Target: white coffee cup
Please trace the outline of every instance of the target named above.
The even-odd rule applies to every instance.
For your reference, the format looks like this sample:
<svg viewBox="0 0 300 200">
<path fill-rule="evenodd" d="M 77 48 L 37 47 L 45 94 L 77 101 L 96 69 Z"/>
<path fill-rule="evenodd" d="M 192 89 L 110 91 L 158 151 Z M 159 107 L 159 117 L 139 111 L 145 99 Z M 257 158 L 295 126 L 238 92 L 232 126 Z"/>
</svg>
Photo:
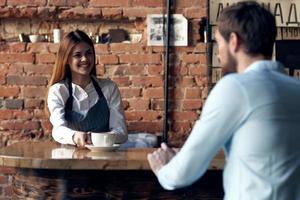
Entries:
<svg viewBox="0 0 300 200">
<path fill-rule="evenodd" d="M 115 144 L 116 138 L 116 134 L 110 133 L 91 133 L 91 139 L 94 146 L 98 146 L 101 147 L 99 146 L 106 147 L 113 146 Z"/>
<path fill-rule="evenodd" d="M 33 43 L 35 43 L 40 41 L 40 36 L 35 34 L 31 34 L 33 35 L 29 35 L 29 40 Z"/>
<path fill-rule="evenodd" d="M 54 43 L 59 43 L 61 40 L 63 36 L 63 30 L 61 29 L 53 29 L 53 39 Z"/>
</svg>

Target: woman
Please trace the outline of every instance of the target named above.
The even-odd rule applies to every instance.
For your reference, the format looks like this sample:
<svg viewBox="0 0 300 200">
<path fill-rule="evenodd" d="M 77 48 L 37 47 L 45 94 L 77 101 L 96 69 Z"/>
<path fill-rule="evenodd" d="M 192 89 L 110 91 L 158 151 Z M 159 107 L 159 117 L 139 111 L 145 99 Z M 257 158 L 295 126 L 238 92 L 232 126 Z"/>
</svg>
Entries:
<svg viewBox="0 0 300 200">
<path fill-rule="evenodd" d="M 120 93 L 115 83 L 108 79 L 96 79 L 95 55 L 95 51 L 93 43 L 89 37 L 82 31 L 77 30 L 69 33 L 64 37 L 60 44 L 52 76 L 49 83 L 49 88 L 47 98 L 48 107 L 50 115 L 50 121 L 53 126 L 52 137 L 58 142 L 64 144 L 73 144 L 79 147 L 83 147 L 87 144 L 91 144 L 90 135 L 88 132 L 111 133 L 117 134 L 117 138 L 116 143 L 124 143 L 127 139 L 127 132 Z"/>
</svg>

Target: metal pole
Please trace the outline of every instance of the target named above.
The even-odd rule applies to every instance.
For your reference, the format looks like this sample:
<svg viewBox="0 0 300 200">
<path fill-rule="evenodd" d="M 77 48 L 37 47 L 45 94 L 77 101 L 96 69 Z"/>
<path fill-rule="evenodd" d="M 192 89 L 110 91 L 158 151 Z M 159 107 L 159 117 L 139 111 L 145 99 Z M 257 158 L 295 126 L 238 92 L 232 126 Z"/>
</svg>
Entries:
<svg viewBox="0 0 300 200">
<path fill-rule="evenodd" d="M 166 37 L 164 47 L 165 45 L 165 53 L 164 58 L 165 56 L 164 63 L 164 116 L 163 129 L 162 142 L 168 143 L 168 133 L 169 129 L 168 116 L 168 90 L 169 84 L 168 80 L 169 76 L 169 69 L 168 71 L 169 65 L 169 57 L 170 35 L 170 12 L 171 0 L 167 0 L 167 10 L 166 25 L 167 23 L 166 32 Z"/>
</svg>

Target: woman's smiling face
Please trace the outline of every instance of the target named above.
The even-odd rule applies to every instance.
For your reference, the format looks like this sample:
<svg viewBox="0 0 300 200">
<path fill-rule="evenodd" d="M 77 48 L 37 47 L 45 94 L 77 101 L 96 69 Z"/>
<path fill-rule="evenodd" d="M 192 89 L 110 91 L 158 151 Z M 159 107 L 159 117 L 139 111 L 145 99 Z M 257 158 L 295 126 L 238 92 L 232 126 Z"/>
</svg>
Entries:
<svg viewBox="0 0 300 200">
<path fill-rule="evenodd" d="M 89 76 L 91 71 L 95 65 L 94 54 L 93 50 L 91 46 L 84 42 L 81 42 L 74 46 L 74 47 L 70 53 L 68 59 L 68 63 L 70 67 L 72 75 L 72 77 L 83 76 Z"/>
</svg>

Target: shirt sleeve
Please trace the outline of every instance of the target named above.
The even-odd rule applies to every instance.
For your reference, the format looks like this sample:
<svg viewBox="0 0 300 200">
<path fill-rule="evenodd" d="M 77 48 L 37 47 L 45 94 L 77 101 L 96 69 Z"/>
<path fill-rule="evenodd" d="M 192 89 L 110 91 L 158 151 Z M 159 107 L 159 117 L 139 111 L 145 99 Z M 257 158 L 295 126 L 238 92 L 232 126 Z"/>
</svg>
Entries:
<svg viewBox="0 0 300 200">
<path fill-rule="evenodd" d="M 117 86 L 114 82 L 112 82 L 111 97 L 108 102 L 110 111 L 110 123 L 109 121 L 110 130 L 118 135 L 116 143 L 123 143 L 127 141 L 127 129 L 124 114 L 123 106 L 121 97 L 120 92 Z"/>
<path fill-rule="evenodd" d="M 48 102 L 48 107 L 50 114 L 50 121 L 53 126 L 52 132 L 52 136 L 54 140 L 62 144 L 71 144 L 75 145 L 72 138 L 75 133 L 75 131 L 67 127 L 67 123 L 64 116 L 65 114 L 65 103 L 68 97 L 68 92 L 67 88 L 62 85 L 52 85 L 49 90 L 47 102 Z"/>
<path fill-rule="evenodd" d="M 243 91 L 236 79 L 232 78 L 233 75 L 228 75 L 220 80 L 211 92 L 206 102 L 200 119 L 196 121 L 191 133 L 186 142 L 178 153 L 169 163 L 159 170 L 157 175 L 160 183 L 164 188 L 170 190 L 187 186 L 191 184 L 201 177 L 207 169 L 212 159 L 222 147 L 232 136 L 235 131 L 243 122 L 246 111 L 247 113 L 246 106 L 247 102 Z"/>
</svg>

